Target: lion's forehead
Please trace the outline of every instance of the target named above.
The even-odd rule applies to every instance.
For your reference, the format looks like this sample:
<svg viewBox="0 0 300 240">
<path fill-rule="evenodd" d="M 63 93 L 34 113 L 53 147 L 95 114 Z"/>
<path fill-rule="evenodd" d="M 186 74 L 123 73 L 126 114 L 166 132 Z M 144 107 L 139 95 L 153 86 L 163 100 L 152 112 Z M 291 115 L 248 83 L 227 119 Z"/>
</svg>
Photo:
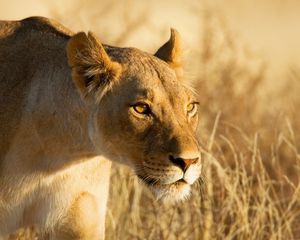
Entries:
<svg viewBox="0 0 300 240">
<path fill-rule="evenodd" d="M 130 86 L 130 89 L 135 88 L 134 95 L 130 90 L 131 97 L 134 98 L 146 99 L 158 103 L 166 103 L 166 99 L 173 106 L 184 104 L 194 97 L 193 92 L 180 80 L 178 80 L 175 72 L 167 63 L 148 53 L 135 48 L 113 48 L 107 47 L 106 49 L 113 60 L 122 64 L 124 68 L 124 72 L 123 76 L 126 80 L 126 87 Z"/>
<path fill-rule="evenodd" d="M 167 63 L 148 53 L 135 48 L 116 48 L 106 47 L 106 51 L 107 51 L 112 60 L 116 61 L 122 64 L 126 69 L 129 74 L 133 76 L 136 75 L 147 75 L 147 77 L 151 76 L 155 78 L 157 77 L 169 80 L 175 80 L 176 78 L 175 72 L 169 67 Z M 146 80 L 146 77 L 142 78 Z"/>
<path fill-rule="evenodd" d="M 133 76 L 132 78 L 128 79 L 127 84 L 124 84 L 128 90 L 128 94 L 130 94 L 130 98 L 137 100 L 147 100 L 155 104 L 158 103 L 169 103 L 174 106 L 183 104 L 189 101 L 195 97 L 190 90 L 182 84 L 176 79 L 173 82 L 173 79 L 167 79 L 160 76 L 148 74 L 140 74 L 140 73 Z"/>
</svg>

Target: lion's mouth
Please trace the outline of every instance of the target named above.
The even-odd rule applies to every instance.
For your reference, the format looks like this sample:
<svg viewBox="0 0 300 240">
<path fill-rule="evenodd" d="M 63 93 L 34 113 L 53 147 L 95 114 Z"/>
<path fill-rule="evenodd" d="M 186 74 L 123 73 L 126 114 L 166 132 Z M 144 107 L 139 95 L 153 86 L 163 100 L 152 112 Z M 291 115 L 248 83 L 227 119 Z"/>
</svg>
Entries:
<svg viewBox="0 0 300 240">
<path fill-rule="evenodd" d="M 188 184 L 184 179 L 180 179 L 180 180 L 175 181 L 177 182 L 171 183 L 174 185 L 179 186 L 183 185 Z"/>
<path fill-rule="evenodd" d="M 187 185 L 188 184 L 183 178 L 171 183 L 165 184 L 162 183 L 157 179 L 149 177 L 145 177 L 141 175 L 138 175 L 139 178 L 147 185 L 152 187 L 159 186 L 172 186 L 179 187 L 183 185 Z"/>
<path fill-rule="evenodd" d="M 154 196 L 158 199 L 164 200 L 172 202 L 176 202 L 187 199 L 190 195 L 192 186 L 196 181 L 199 178 L 201 169 L 200 167 L 194 166 L 194 170 L 188 171 L 184 173 L 183 172 L 175 171 L 164 173 L 166 172 L 151 171 L 154 169 L 150 168 L 146 172 L 146 169 L 139 169 L 135 171 L 136 174 L 143 184 L 147 186 L 154 194 Z"/>
<path fill-rule="evenodd" d="M 190 194 L 190 191 L 191 185 L 184 180 L 185 179 L 180 179 L 171 183 L 165 184 L 167 183 L 163 183 L 157 179 L 148 177 L 146 178 L 142 175 L 138 175 L 139 179 L 153 192 L 157 199 L 161 199 L 161 200 L 169 202 L 177 202 L 182 200 L 187 199 Z"/>
</svg>

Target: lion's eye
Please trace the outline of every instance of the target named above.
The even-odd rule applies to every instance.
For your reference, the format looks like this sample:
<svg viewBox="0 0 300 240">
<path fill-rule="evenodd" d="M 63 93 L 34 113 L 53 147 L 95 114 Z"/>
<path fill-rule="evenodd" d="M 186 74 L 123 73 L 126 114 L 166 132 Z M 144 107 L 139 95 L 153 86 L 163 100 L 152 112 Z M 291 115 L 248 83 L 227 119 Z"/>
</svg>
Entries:
<svg viewBox="0 0 300 240">
<path fill-rule="evenodd" d="M 189 112 L 190 112 L 195 108 L 195 104 L 194 103 L 190 103 L 189 105 L 188 103 L 187 110 Z"/>
<path fill-rule="evenodd" d="M 150 112 L 150 108 L 148 104 L 143 103 L 139 103 L 135 105 L 134 104 L 133 108 L 137 113 L 142 114 L 149 114 Z"/>
<path fill-rule="evenodd" d="M 189 116 L 191 116 L 195 115 L 197 111 L 197 107 L 198 103 L 196 102 L 192 102 L 194 103 L 189 103 L 187 106 L 187 112 Z"/>
</svg>

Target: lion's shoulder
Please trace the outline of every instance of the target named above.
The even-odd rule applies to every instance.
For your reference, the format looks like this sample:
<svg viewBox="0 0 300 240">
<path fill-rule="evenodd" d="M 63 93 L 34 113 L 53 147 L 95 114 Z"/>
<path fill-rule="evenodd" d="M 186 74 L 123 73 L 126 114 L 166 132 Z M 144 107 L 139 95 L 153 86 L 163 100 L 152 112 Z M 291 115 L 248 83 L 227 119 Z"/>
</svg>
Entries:
<svg viewBox="0 0 300 240">
<path fill-rule="evenodd" d="M 68 29 L 61 24 L 52 19 L 47 18 L 43 17 L 31 17 L 21 20 L 22 25 L 24 29 L 25 30 L 29 29 L 35 31 L 37 31 L 41 33 L 48 33 L 56 35 L 62 37 L 67 37 L 67 38 L 72 35 L 73 35 L 73 32 Z"/>
<path fill-rule="evenodd" d="M 22 121 L 22 112 L 29 99 L 30 89 L 39 84 L 43 84 L 55 74 L 60 76 L 57 79 L 68 78 L 67 62 L 64 49 L 72 32 L 60 24 L 52 20 L 41 17 L 31 17 L 18 21 L 0 21 L 0 132 L 1 136 L 0 151 L 0 172 L 1 170 L 1 162 L 9 148 L 18 128 Z M 34 78 L 39 79 L 38 83 L 33 81 Z"/>
<path fill-rule="evenodd" d="M 48 18 L 42 17 L 30 17 L 19 21 L 0 21 L 0 39 L 2 39 L 14 34 L 21 33 L 27 33 L 25 34 L 36 33 L 49 34 L 54 35 L 58 37 L 69 38 L 72 34 L 73 36 L 73 32 L 54 20 Z"/>
</svg>

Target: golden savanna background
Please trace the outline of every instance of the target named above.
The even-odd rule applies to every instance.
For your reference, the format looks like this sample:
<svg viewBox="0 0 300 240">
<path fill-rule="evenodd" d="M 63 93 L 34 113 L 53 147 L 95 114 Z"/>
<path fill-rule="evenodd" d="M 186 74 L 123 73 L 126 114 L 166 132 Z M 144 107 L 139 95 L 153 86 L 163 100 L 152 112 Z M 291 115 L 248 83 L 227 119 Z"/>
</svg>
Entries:
<svg viewBox="0 0 300 240">
<path fill-rule="evenodd" d="M 168 39 L 170 26 L 176 28 L 181 34 L 184 44 L 185 68 L 186 78 L 193 82 L 197 90 L 200 103 L 200 115 L 199 137 L 203 150 L 204 177 L 194 188 L 191 198 L 174 206 L 156 201 L 148 191 L 141 186 L 132 172 L 124 166 L 114 165 L 112 174 L 106 234 L 106 239 L 177 239 L 182 240 L 205 239 L 232 239 L 243 240 L 278 239 L 289 240 L 300 239 L 300 44 L 300 0 L 206 0 L 174 1 L 110 0 L 44 0 L 8 1 L 0 0 L 0 18 L 12 20 L 38 15 L 54 18 L 74 31 L 90 30 L 96 33 L 104 43 L 119 46 L 134 46 L 152 53 Z M 32 234 L 28 230 L 21 232 L 19 238 Z"/>
</svg>

